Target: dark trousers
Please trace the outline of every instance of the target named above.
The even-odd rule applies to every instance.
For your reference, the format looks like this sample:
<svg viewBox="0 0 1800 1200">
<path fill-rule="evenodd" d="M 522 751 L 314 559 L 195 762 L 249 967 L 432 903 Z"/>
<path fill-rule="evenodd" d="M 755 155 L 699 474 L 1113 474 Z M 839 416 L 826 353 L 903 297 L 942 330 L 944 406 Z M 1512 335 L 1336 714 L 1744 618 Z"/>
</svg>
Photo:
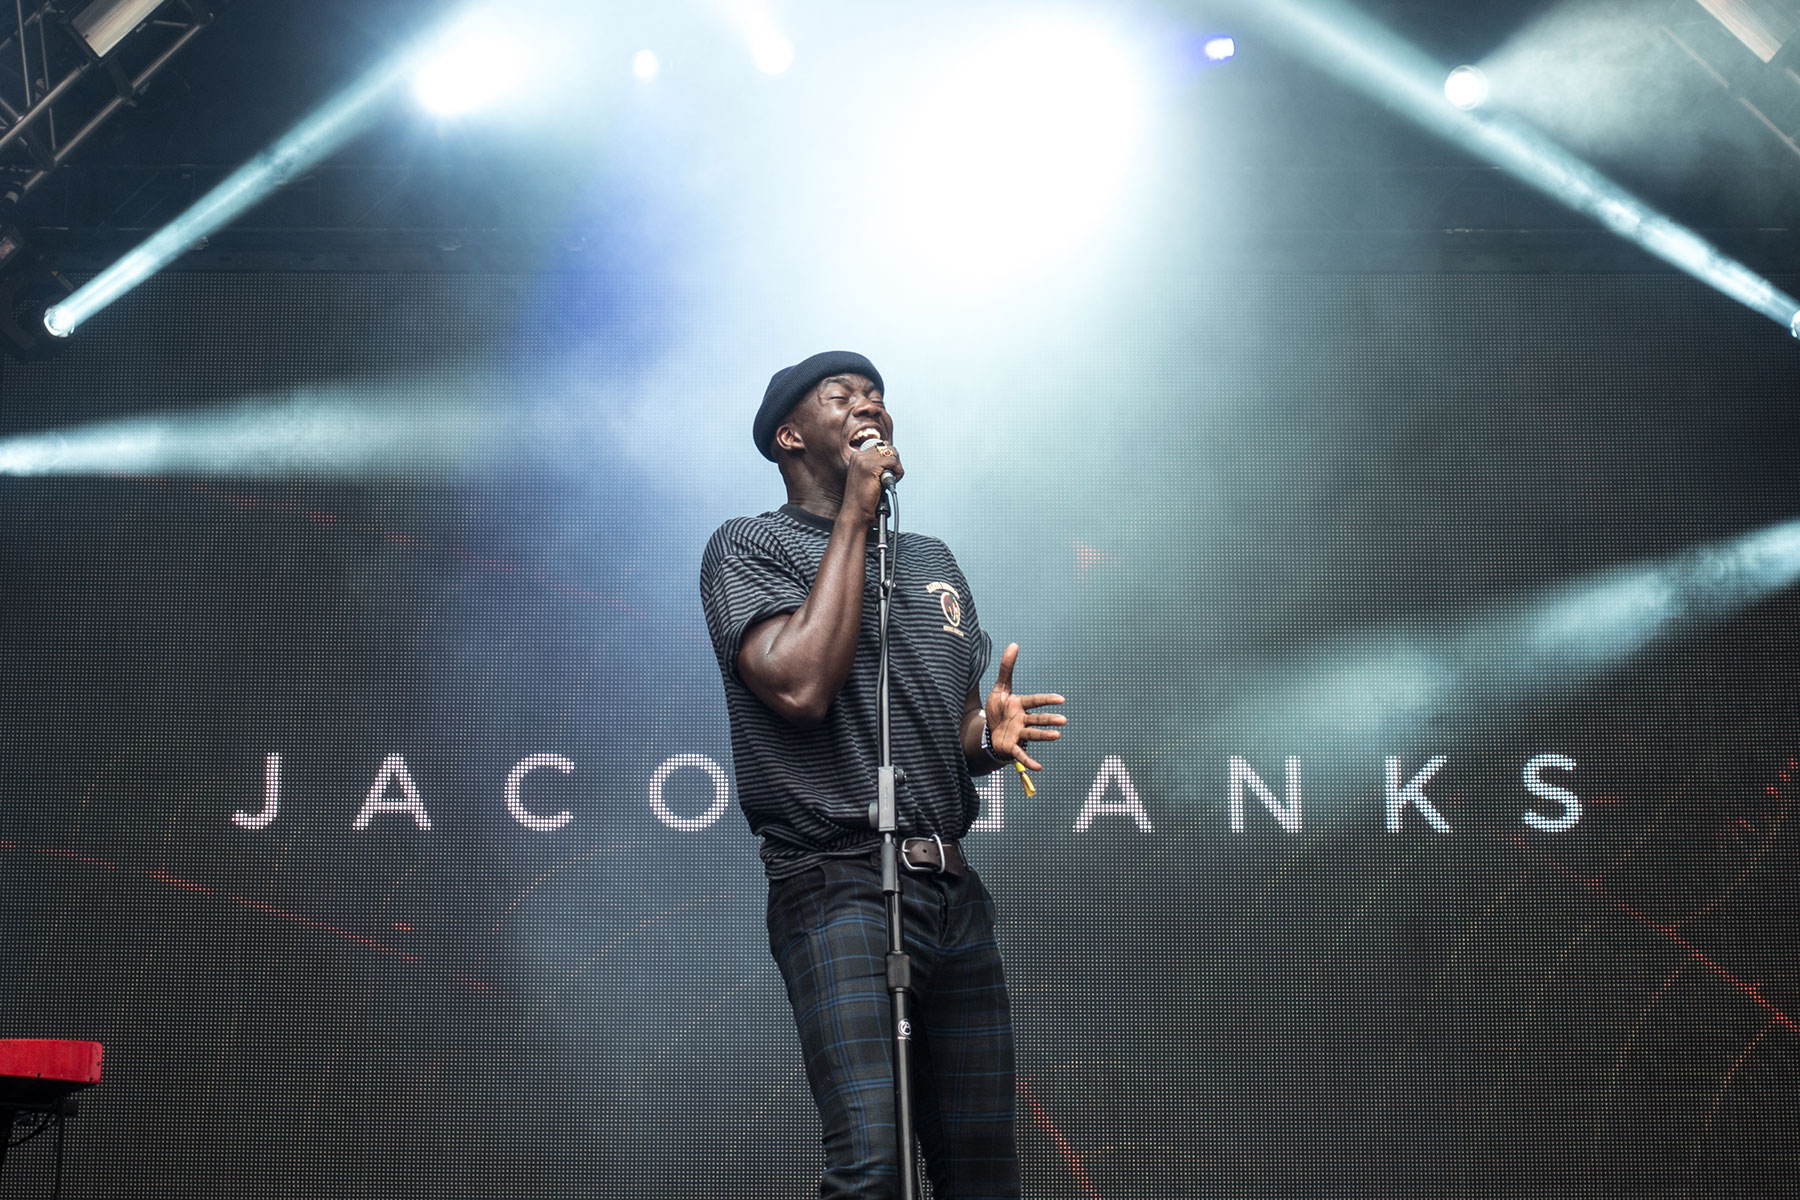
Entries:
<svg viewBox="0 0 1800 1200">
<path fill-rule="evenodd" d="M 783 974 L 798 1029 L 807 1077 L 820 1113 L 826 1161 L 821 1197 L 895 1198 L 898 1178 L 892 1068 L 891 1009 L 886 983 L 887 928 L 877 860 L 838 859 L 769 885 L 768 918 L 771 950 Z M 1016 1200 L 1021 1189 L 1015 1139 L 1015 1082 L 1010 1007 L 994 932 L 994 901 L 972 869 L 962 878 L 902 871 L 905 940 L 912 962 L 911 1012 L 915 1123 L 936 1200 Z"/>
</svg>

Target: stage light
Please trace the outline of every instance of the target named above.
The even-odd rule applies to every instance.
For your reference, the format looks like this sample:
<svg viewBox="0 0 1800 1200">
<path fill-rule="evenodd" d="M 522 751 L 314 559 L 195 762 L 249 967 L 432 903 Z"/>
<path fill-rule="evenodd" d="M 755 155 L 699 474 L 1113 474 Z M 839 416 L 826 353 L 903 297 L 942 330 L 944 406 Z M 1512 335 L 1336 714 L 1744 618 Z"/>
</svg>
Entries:
<svg viewBox="0 0 1800 1200">
<path fill-rule="evenodd" d="M 1144 63 L 1131 46 L 1107 27 L 1066 18 L 1036 21 L 959 50 L 943 70 L 928 73 L 931 90 L 905 106 L 889 159 L 886 226 L 902 235 L 895 244 L 908 268 L 978 286 L 1018 277 L 1056 262 L 1092 237 L 1116 208 L 1130 181 L 1147 110 Z"/>
<path fill-rule="evenodd" d="M 1320 67 L 1430 131 L 1489 161 L 1520 180 L 1748 307 L 1791 329 L 1800 302 L 1669 218 L 1649 208 L 1630 193 L 1535 130 L 1502 117 L 1479 117 L 1444 104 L 1440 70 L 1423 53 L 1357 11 L 1329 0 L 1257 0 L 1241 7 L 1246 19 L 1261 21 L 1267 30 Z"/>
<path fill-rule="evenodd" d="M 450 474 L 512 452 L 516 431 L 465 396 L 443 394 L 458 384 L 435 382 L 428 401 L 370 389 L 325 392 L 192 413 L 138 417 L 0 439 L 0 476 L 90 476 L 126 473 L 202 477 L 360 479 Z"/>
<path fill-rule="evenodd" d="M 0 271 L 0 350 L 22 361 L 38 361 L 54 356 L 65 344 L 50 335 L 40 319 L 46 308 L 68 296 L 71 289 L 57 274 L 27 250 L 15 256 L 6 269 Z"/>
<path fill-rule="evenodd" d="M 525 56 L 516 39 L 505 30 L 486 23 L 484 27 L 472 27 L 453 38 L 420 68 L 415 84 L 415 95 L 421 106 L 435 115 L 449 117 L 465 115 L 485 107 L 516 89 L 525 77 Z"/>
<path fill-rule="evenodd" d="M 1750 0 L 1699 0 L 1700 5 L 1709 12 L 1764 63 L 1769 63 L 1779 55 L 1784 45 L 1793 39 L 1795 27 L 1791 6 L 1765 4 L 1759 5 Z"/>
<path fill-rule="evenodd" d="M 4 217 L 0 215 L 0 272 L 4 271 L 10 262 L 23 252 L 25 247 L 24 235 L 17 227 L 4 223 Z"/>
<path fill-rule="evenodd" d="M 276 143 L 222 181 L 171 222 L 43 315 L 42 326 L 57 337 L 68 337 L 86 321 L 176 259 L 199 242 L 275 192 L 362 130 L 379 110 L 410 84 L 416 88 L 434 63 L 447 72 L 444 61 L 463 62 L 478 47 L 492 77 L 522 75 L 522 54 L 492 10 L 477 10 L 439 34 L 390 57 L 306 117 Z M 492 90 L 496 84 L 493 79 L 470 83 L 471 90 Z M 477 30 L 499 31 L 488 41 L 477 35 Z"/>
<path fill-rule="evenodd" d="M 633 73 L 638 80 L 648 82 L 657 78 L 660 73 L 660 59 L 654 51 L 646 49 L 637 52 L 633 57 L 632 66 Z"/>
<path fill-rule="evenodd" d="M 152 15 L 165 0 L 95 0 L 71 18 L 70 25 L 98 58 L 104 58 L 135 29 Z"/>
<path fill-rule="evenodd" d="M 1653 560 L 1613 569 L 1483 607 L 1433 627 L 1388 629 L 1326 647 L 1273 671 L 1213 727 L 1197 734 L 1197 743 L 1214 740 L 1227 730 L 1244 746 L 1244 730 L 1257 730 L 1254 750 L 1270 755 L 1309 751 L 1324 759 L 1348 762 L 1412 747 L 1441 727 L 1446 714 L 1483 711 L 1498 715 L 1572 690 L 1659 644 L 1705 630 L 1800 582 L 1800 519 Z"/>
<path fill-rule="evenodd" d="M 1444 86 L 1445 95 L 1449 102 L 1459 109 L 1466 111 L 1480 107 L 1489 97 L 1489 85 L 1485 74 L 1477 67 L 1466 65 L 1455 68 L 1449 73 Z"/>
<path fill-rule="evenodd" d="M 750 39 L 750 45 L 753 61 L 759 70 L 769 75 L 779 75 L 788 70 L 795 58 L 795 49 L 790 40 L 774 29 L 764 27 L 753 30 Z"/>
<path fill-rule="evenodd" d="M 1228 61 L 1234 57 L 1236 49 L 1235 40 L 1229 36 L 1217 36 L 1207 39 L 1203 46 L 1203 54 L 1209 61 L 1217 63 Z"/>
</svg>

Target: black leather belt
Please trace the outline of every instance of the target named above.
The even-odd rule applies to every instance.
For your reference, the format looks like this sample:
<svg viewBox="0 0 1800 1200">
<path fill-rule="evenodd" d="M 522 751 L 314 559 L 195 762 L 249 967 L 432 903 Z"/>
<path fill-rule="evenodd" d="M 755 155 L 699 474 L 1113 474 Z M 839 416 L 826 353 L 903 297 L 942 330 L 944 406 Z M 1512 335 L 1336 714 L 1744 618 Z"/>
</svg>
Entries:
<svg viewBox="0 0 1800 1200">
<path fill-rule="evenodd" d="M 944 874 L 960 878 L 967 873 L 966 863 L 956 842 L 943 840 L 933 835 L 924 837 L 911 837 L 903 839 L 899 845 L 899 856 L 901 864 L 905 869 L 916 872 Z"/>
</svg>

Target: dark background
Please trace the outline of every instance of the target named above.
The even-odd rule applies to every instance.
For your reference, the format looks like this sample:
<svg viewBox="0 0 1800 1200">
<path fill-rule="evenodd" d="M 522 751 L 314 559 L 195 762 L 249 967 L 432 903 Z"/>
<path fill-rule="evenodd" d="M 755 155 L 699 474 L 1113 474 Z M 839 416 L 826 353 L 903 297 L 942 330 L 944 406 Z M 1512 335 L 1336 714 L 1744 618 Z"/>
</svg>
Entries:
<svg viewBox="0 0 1800 1200">
<path fill-rule="evenodd" d="M 1027 469 L 1050 480 L 1028 543 L 968 515 L 1022 466 L 965 447 L 909 457 L 909 523 L 954 541 L 996 636 L 1024 643 L 1023 678 L 1067 692 L 1074 723 L 1029 802 L 1007 781 L 1003 830 L 975 834 L 971 851 L 998 894 L 1018 1013 L 1027 1183 L 1034 1195 L 1699 1193 L 1770 1190 L 1796 1177 L 1790 1128 L 1800 984 L 1791 968 L 1794 600 L 1782 592 L 1635 656 L 1369 742 L 1308 728 L 1281 746 L 1243 717 L 1275 668 L 1366 630 L 1473 622 L 1496 601 L 1782 521 L 1800 502 L 1771 448 L 1793 442 L 1793 349 L 1780 331 L 1673 277 L 1215 277 L 1187 284 L 1194 338 L 1243 349 L 1227 362 L 1142 326 L 1119 345 L 1169 382 L 1151 399 L 1043 417 Z M 723 714 L 693 586 L 700 545 L 718 518 L 780 499 L 748 442 L 721 451 L 744 469 L 702 482 L 579 437 L 587 417 L 635 399 L 631 353 L 592 329 L 621 365 L 566 401 L 563 430 L 495 462 L 353 482 L 151 477 L 5 479 L 5 927 L 0 1024 L 8 1034 L 104 1040 L 108 1075 L 72 1129 L 70 1194 L 325 1195 L 802 1194 L 816 1166 L 816 1129 L 763 934 L 755 850 L 734 811 L 701 832 L 676 832 L 650 813 L 649 776 L 677 753 L 728 761 Z M 445 355 L 488 364 L 511 356 L 481 325 L 522 278 L 172 274 L 109 316 L 81 356 L 12 373 L 16 411 L 113 412 L 144 395 L 263 395 L 319 376 L 314 350 L 346 314 L 367 331 L 345 373 L 460 402 L 438 373 Z M 1279 788 L 1284 754 L 1306 754 L 1305 826 L 1285 834 L 1252 798 L 1243 834 L 1229 830 L 1226 758 L 1236 752 Z M 1428 790 L 1455 831 L 1384 830 L 1381 758 L 1450 758 Z M 1565 835 L 1526 830 L 1522 764 L 1547 751 L 1572 756 L 1583 820 Z M 387 755 L 403 754 L 431 815 L 429 833 L 401 814 L 350 825 Z M 531 753 L 564 753 L 576 770 L 533 774 L 527 802 L 575 817 L 560 833 L 532 834 L 507 817 L 502 782 Z M 1108 755 L 1127 766 L 1154 831 L 1116 814 L 1073 823 Z M 1294 362 L 1250 351 L 1272 326 L 1356 311 Z M 281 816 L 260 833 L 234 827 L 233 810 L 257 811 L 267 753 L 283 755 Z M 899 442 L 933 409 L 889 363 Z M 44 1187 L 47 1156 L 33 1147 L 9 1163 L 8 1195 Z M 712 801 L 700 771 L 680 772 L 665 800 L 690 817 Z M 493 406 L 548 392 L 517 370 L 495 373 Z M 739 434 L 751 410 L 742 383 L 715 396 Z M 1459 335 L 1462 310 L 1504 332 Z M 1201 413 L 1204 437 L 1159 433 Z M 526 315 L 506 338 L 549 337 Z"/>
</svg>

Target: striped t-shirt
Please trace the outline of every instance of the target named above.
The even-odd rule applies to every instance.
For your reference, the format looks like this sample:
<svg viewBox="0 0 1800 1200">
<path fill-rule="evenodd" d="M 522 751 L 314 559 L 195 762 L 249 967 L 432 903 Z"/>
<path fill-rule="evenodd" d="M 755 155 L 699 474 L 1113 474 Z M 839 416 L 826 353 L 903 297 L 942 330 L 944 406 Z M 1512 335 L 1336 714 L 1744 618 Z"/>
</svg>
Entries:
<svg viewBox="0 0 1800 1200">
<path fill-rule="evenodd" d="M 735 665 L 747 629 L 768 617 L 797 610 L 811 592 L 832 528 L 832 522 L 791 503 L 774 512 L 728 521 L 713 534 L 702 557 L 701 598 L 725 689 L 739 802 L 753 832 L 762 838 L 761 856 L 771 879 L 789 876 L 828 858 L 870 853 L 880 842 L 869 820 L 879 761 L 876 698 L 878 647 L 877 550 L 870 534 L 858 645 L 850 674 L 817 727 L 798 729 L 765 705 L 740 678 Z M 890 613 L 891 758 L 904 775 L 896 790 L 901 834 L 962 838 L 976 817 L 979 802 L 961 746 L 960 723 L 967 695 L 984 674 L 991 652 L 966 582 L 949 549 L 936 538 L 910 532 L 899 534 L 896 580 Z"/>
</svg>

